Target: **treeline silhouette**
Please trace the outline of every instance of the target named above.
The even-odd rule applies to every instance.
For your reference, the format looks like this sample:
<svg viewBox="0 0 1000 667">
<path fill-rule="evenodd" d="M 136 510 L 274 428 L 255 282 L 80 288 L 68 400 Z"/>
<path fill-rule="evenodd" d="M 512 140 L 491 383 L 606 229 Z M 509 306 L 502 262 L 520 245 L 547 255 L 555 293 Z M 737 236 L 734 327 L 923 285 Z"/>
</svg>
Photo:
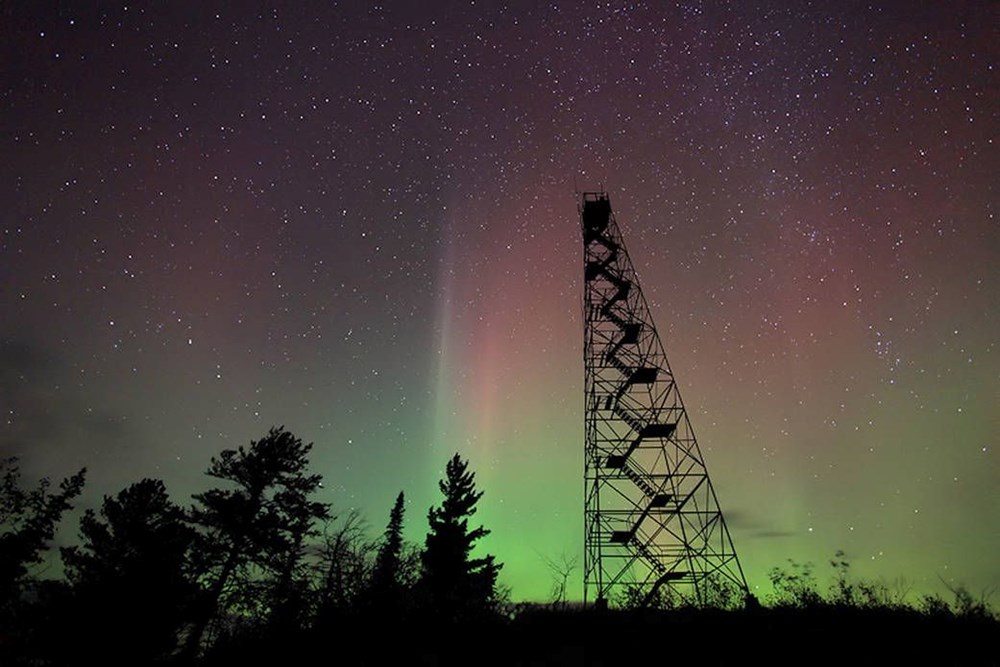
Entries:
<svg viewBox="0 0 1000 667">
<path fill-rule="evenodd" d="M 78 544 L 53 551 L 49 546 L 62 519 L 84 488 L 85 470 L 54 486 L 46 478 L 31 489 L 22 484 L 17 459 L 0 460 L 0 665 L 254 665 L 343 664 L 614 665 L 633 660 L 696 660 L 702 664 L 729 664 L 757 657 L 770 664 L 870 664 L 885 660 L 893 664 L 996 664 L 1000 625 L 984 594 L 977 598 L 959 586 L 952 589 L 953 603 L 933 594 L 910 604 L 908 587 L 852 579 L 848 560 L 839 551 L 832 560 L 833 584 L 823 593 L 811 565 L 792 562 L 769 573 L 773 591 L 762 606 L 721 581 L 701 606 L 662 586 L 652 597 L 644 589 L 624 587 L 610 608 L 584 608 L 566 601 L 566 582 L 578 563 L 574 560 L 546 561 L 554 580 L 551 604 L 513 604 L 497 579 L 502 566 L 491 554 L 475 558 L 476 544 L 490 531 L 470 524 L 482 495 L 468 466 L 457 454 L 447 462 L 439 505 L 429 508 L 423 545 L 404 540 L 405 497 L 400 491 L 391 507 L 383 535 L 372 539 L 357 511 L 339 514 L 316 498 L 323 480 L 309 471 L 309 446 L 283 428 L 272 428 L 264 438 L 214 456 L 206 472 L 215 486 L 195 495 L 187 508 L 174 503 L 161 480 L 143 478 L 80 517 Z M 64 575 L 61 579 L 41 578 L 39 568 L 60 559 Z"/>
<path fill-rule="evenodd" d="M 16 458 L 0 463 L 0 665 L 125 665 L 254 662 L 266 655 L 303 657 L 335 635 L 342 642 L 358 642 L 358 629 L 419 625 L 483 624 L 497 616 L 504 594 L 496 580 L 502 566 L 491 556 L 472 558 L 476 543 L 490 531 L 469 525 L 481 496 L 467 462 L 456 454 L 447 464 L 440 505 L 429 509 L 426 542 L 421 548 L 404 540 L 404 493 L 397 495 L 382 539 L 369 539 L 359 513 L 335 516 L 329 505 L 315 500 L 322 476 L 308 472 L 310 446 L 283 428 L 272 428 L 264 438 L 213 457 L 206 474 L 219 484 L 195 496 L 189 509 L 174 504 L 161 480 L 144 479 L 105 499 L 98 511 L 86 510 L 79 522 L 79 544 L 59 549 L 65 576 L 59 581 L 32 576 L 33 568 L 44 561 L 60 520 L 84 488 L 84 469 L 53 489 L 47 478 L 32 489 L 23 488 Z M 369 654 L 386 654 L 400 646 L 364 647 Z M 343 658 L 350 644 L 342 644 L 335 652 Z"/>
</svg>

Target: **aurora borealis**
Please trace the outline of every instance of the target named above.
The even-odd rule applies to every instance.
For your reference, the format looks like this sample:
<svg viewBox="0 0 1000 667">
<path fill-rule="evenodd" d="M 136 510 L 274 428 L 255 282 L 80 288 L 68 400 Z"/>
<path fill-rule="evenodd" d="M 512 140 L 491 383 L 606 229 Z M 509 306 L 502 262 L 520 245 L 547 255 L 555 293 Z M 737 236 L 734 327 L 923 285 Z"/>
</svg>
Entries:
<svg viewBox="0 0 1000 667">
<path fill-rule="evenodd" d="M 399 489 L 407 493 L 407 535 L 419 542 L 447 460 L 456 450 L 469 459 L 484 495 L 479 517 L 515 599 L 546 599 L 552 581 L 543 559 L 582 554 L 582 245 L 574 191 L 606 188 L 626 239 L 751 585 L 767 591 L 767 570 L 790 559 L 815 562 L 821 581 L 834 551 L 843 550 L 858 576 L 907 579 L 915 592 L 946 592 L 940 579 L 977 591 L 1000 584 L 1000 348 L 1000 234 L 997 221 L 1000 109 L 998 6 L 983 2 L 629 3 L 441 2 L 371 3 L 10 3 L 3 8 L 0 72 L 0 455 L 18 455 L 27 478 L 89 469 L 84 508 L 144 476 L 161 477 L 179 503 L 212 484 L 203 474 L 211 456 L 283 425 L 309 443 L 335 512 L 360 507 L 377 534 Z"/>
</svg>

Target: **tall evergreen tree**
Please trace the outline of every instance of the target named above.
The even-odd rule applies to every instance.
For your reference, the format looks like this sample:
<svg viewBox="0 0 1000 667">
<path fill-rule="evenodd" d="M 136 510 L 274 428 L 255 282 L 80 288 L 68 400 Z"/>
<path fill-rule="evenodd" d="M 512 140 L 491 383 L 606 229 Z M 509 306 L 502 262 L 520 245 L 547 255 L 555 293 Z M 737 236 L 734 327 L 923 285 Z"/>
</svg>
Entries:
<svg viewBox="0 0 1000 667">
<path fill-rule="evenodd" d="M 404 511 L 404 493 L 400 491 L 390 512 L 390 516 L 382 542 L 377 553 L 372 575 L 371 587 L 372 601 L 376 606 L 384 607 L 398 602 L 403 585 L 401 572 L 402 564 L 403 538 L 402 534 Z"/>
<path fill-rule="evenodd" d="M 468 471 L 468 464 L 456 453 L 446 466 L 446 477 L 438 483 L 444 499 L 440 508 L 431 507 L 428 513 L 429 529 L 422 558 L 422 585 L 435 611 L 456 620 L 490 610 L 497 599 L 496 580 L 502 565 L 497 563 L 492 555 L 472 559 L 471 554 L 477 542 L 491 532 L 480 526 L 470 530 L 469 519 L 476 513 L 476 505 L 484 493 L 475 489 L 474 473 Z"/>
<path fill-rule="evenodd" d="M 313 532 L 313 521 L 328 517 L 328 506 L 308 499 L 320 486 L 322 476 L 306 474 L 310 446 L 282 428 L 272 428 L 264 439 L 251 442 L 249 447 L 223 451 L 218 458 L 213 457 L 207 475 L 233 484 L 235 488 L 215 489 L 193 496 L 198 504 L 191 511 L 192 520 L 202 529 L 195 552 L 199 558 L 197 565 L 205 591 L 203 608 L 188 637 L 187 648 L 189 654 L 196 653 L 207 625 L 218 613 L 236 604 L 239 585 L 250 583 L 254 577 L 269 577 L 277 581 L 270 600 L 244 600 L 249 604 L 269 604 L 273 608 L 283 608 L 292 589 L 292 578 L 302 556 L 304 539 Z"/>
</svg>

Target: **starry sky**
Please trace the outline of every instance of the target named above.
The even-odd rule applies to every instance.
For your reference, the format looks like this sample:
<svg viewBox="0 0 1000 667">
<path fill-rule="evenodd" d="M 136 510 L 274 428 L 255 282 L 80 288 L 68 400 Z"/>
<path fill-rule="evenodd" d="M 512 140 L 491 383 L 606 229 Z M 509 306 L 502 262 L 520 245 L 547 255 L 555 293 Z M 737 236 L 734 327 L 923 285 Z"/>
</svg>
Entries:
<svg viewBox="0 0 1000 667">
<path fill-rule="evenodd" d="M 544 561 L 583 556 L 582 244 L 576 191 L 607 189 L 672 365 L 751 586 L 766 592 L 768 568 L 793 560 L 814 562 L 823 580 L 834 552 L 843 549 L 857 576 L 907 581 L 913 591 L 947 593 L 941 580 L 977 591 L 1000 584 L 1000 329 L 997 130 L 1000 126 L 1000 10 L 994 2 L 514 2 L 263 2 L 3 3 L 0 20 L 0 455 L 19 455 L 27 478 L 90 470 L 83 508 L 145 476 L 162 477 L 179 503 L 212 484 L 203 474 L 211 456 L 283 425 L 314 446 L 312 461 L 337 512 L 359 507 L 378 534 L 399 489 L 407 493 L 407 534 L 420 542 L 446 461 L 456 450 L 469 460 L 484 495 L 477 518 L 494 532 L 482 544 L 506 563 L 501 577 L 516 599 L 545 600 L 553 583 Z M 578 568 L 569 594 L 582 594 Z"/>
</svg>

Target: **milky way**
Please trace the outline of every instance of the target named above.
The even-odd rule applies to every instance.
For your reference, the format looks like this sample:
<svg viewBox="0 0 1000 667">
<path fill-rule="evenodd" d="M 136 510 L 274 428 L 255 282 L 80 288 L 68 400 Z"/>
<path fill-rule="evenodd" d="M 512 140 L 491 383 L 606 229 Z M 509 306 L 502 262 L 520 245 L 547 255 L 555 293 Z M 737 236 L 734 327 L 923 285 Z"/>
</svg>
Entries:
<svg viewBox="0 0 1000 667">
<path fill-rule="evenodd" d="M 312 461 L 336 510 L 360 507 L 377 533 L 398 490 L 408 494 L 407 534 L 420 541 L 446 460 L 455 450 L 468 457 L 484 495 L 478 517 L 493 532 L 484 545 L 506 563 L 502 578 L 517 599 L 545 599 L 552 581 L 543 560 L 582 555 L 582 244 L 575 191 L 608 190 L 752 586 L 766 592 L 768 568 L 792 560 L 814 562 L 823 578 L 834 551 L 844 550 L 858 576 L 908 580 L 916 592 L 946 592 L 940 579 L 976 590 L 1000 583 L 1000 420 L 1000 234 L 998 230 L 998 8 L 993 2 L 692 3 L 295 3 L 277 8 L 261 3 L 14 4 L 3 9 L 0 81 L 0 454 L 20 456 L 28 477 L 90 469 L 84 507 L 144 476 L 162 477 L 180 503 L 212 483 L 203 473 L 211 456 L 283 425 L 314 445 Z"/>
</svg>

